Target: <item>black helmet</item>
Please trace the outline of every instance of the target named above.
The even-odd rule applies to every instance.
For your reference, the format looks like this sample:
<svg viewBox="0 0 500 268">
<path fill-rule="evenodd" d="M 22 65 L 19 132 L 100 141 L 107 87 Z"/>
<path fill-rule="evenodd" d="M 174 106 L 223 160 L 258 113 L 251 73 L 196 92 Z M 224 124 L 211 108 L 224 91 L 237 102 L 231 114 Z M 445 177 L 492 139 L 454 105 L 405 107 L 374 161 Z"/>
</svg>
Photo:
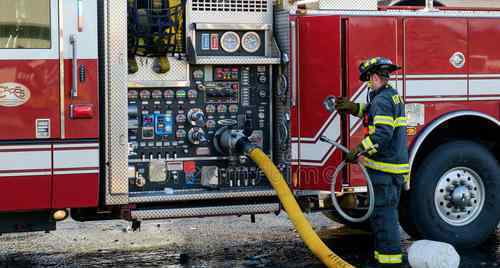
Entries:
<svg viewBox="0 0 500 268">
<path fill-rule="evenodd" d="M 389 78 L 390 73 L 395 71 L 401 69 L 401 67 L 397 65 L 392 63 L 390 59 L 382 57 L 375 57 L 367 60 L 360 64 L 359 68 L 360 74 L 360 81 L 366 81 L 370 80 L 370 75 L 376 73 L 384 77 Z"/>
</svg>

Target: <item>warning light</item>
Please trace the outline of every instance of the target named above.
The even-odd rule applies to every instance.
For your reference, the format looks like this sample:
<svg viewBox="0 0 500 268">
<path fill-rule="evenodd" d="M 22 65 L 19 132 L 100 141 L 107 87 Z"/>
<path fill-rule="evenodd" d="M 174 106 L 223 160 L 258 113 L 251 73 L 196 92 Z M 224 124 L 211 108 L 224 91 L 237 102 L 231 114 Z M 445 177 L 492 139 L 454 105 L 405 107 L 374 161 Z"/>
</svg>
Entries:
<svg viewBox="0 0 500 268">
<path fill-rule="evenodd" d="M 412 136 L 416 135 L 417 131 L 416 127 L 408 127 L 407 130 L 407 134 L 408 136 Z"/>
<path fill-rule="evenodd" d="M 92 104 L 71 104 L 70 107 L 70 118 L 73 119 L 90 119 L 94 117 L 93 106 Z"/>
<path fill-rule="evenodd" d="M 219 38 L 217 33 L 212 33 L 210 38 L 211 40 L 211 50 L 219 50 Z"/>
</svg>

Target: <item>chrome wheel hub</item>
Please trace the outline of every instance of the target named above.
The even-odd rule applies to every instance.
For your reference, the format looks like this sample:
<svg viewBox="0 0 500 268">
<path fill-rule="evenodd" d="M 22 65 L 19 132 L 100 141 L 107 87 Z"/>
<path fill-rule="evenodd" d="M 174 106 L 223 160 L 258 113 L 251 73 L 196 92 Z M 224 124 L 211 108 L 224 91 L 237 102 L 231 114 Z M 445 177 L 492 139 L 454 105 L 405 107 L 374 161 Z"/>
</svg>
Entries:
<svg viewBox="0 0 500 268">
<path fill-rule="evenodd" d="M 440 178 L 435 189 L 434 200 L 435 207 L 441 219 L 451 225 L 458 226 L 463 226 L 475 220 L 480 213 L 484 205 L 485 189 L 483 182 L 480 176 L 470 168 L 464 167 L 456 167 L 445 172 Z"/>
</svg>

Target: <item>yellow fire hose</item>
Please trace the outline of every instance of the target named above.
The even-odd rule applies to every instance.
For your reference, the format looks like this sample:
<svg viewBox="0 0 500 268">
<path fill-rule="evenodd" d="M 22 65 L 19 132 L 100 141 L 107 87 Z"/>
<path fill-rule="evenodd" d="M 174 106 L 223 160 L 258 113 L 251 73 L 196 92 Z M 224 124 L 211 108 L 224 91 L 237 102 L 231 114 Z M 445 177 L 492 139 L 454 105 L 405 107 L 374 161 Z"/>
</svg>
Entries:
<svg viewBox="0 0 500 268">
<path fill-rule="evenodd" d="M 303 240 L 308 247 L 322 262 L 325 266 L 333 268 L 343 268 L 354 267 L 345 261 L 329 249 L 318 236 L 304 215 L 287 184 L 280 172 L 273 163 L 261 149 L 257 148 L 252 148 L 248 153 L 249 156 L 265 174 L 275 190 L 284 208 L 293 224 Z"/>
</svg>

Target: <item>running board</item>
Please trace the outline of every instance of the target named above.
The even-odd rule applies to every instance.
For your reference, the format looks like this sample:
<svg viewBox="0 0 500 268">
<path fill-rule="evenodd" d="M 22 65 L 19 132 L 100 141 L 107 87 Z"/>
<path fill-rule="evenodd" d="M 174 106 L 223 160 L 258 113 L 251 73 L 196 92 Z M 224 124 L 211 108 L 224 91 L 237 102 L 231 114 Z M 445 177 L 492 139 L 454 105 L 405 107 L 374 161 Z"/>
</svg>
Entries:
<svg viewBox="0 0 500 268">
<path fill-rule="evenodd" d="M 129 203 L 140 203 L 163 202 L 188 201 L 210 200 L 217 199 L 245 198 L 258 197 L 271 197 L 276 196 L 276 191 L 269 189 L 254 189 L 252 190 L 216 190 L 211 191 L 203 190 L 204 191 L 196 190 L 181 190 L 171 194 L 163 192 L 133 192 L 129 194 Z"/>
<path fill-rule="evenodd" d="M 184 208 L 158 209 L 132 210 L 131 213 L 131 218 L 138 220 L 160 219 L 173 218 L 200 217 L 211 216 L 245 215 L 252 214 L 262 214 L 274 212 L 279 212 L 280 208 L 279 203 L 265 203 L 261 204 L 242 205 L 224 206 L 214 206 L 206 207 Z"/>
</svg>

